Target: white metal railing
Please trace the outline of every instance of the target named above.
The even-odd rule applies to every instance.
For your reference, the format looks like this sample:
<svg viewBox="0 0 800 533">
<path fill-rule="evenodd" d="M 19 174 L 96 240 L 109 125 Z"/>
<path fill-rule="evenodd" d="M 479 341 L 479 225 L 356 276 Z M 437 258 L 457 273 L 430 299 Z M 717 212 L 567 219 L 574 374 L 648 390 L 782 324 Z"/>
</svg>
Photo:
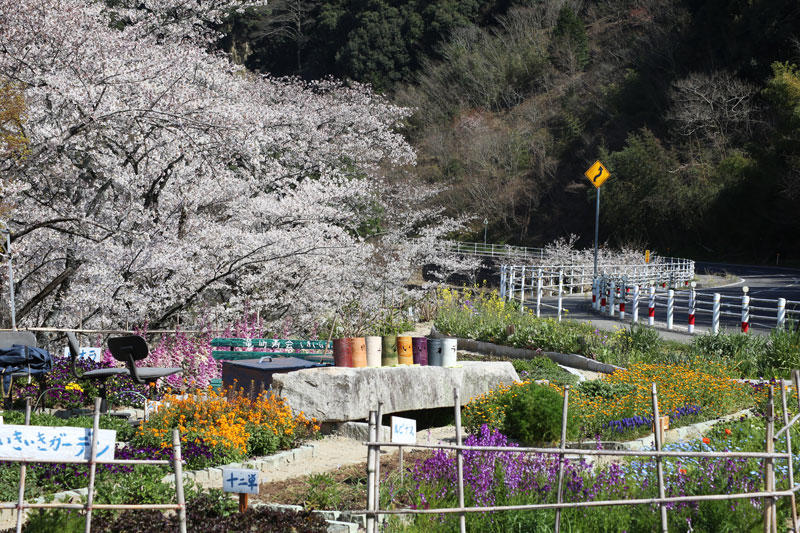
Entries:
<svg viewBox="0 0 800 533">
<path fill-rule="evenodd" d="M 695 282 L 690 282 L 685 290 L 676 291 L 676 286 L 634 283 L 623 276 L 599 276 L 592 288 L 592 303 L 593 309 L 611 317 L 618 316 L 621 320 L 626 318 L 626 312 L 631 312 L 631 322 L 640 322 L 640 310 L 646 310 L 647 324 L 651 326 L 655 325 L 655 310 L 662 307 L 666 309 L 665 325 L 668 330 L 673 330 L 677 320 L 684 320 L 689 334 L 695 333 L 696 318 L 701 315 L 710 316 L 710 333 L 718 333 L 723 321 L 734 322 L 746 333 L 754 326 L 770 329 L 785 327 L 787 320 L 800 322 L 800 302 L 781 298 L 756 298 L 750 296 L 748 287 L 743 287 L 741 296 L 716 293 L 697 292 Z"/>
<path fill-rule="evenodd" d="M 536 315 L 541 317 L 541 307 L 548 307 L 556 309 L 560 320 L 563 312 L 562 299 L 564 294 L 586 293 L 592 291 L 595 285 L 592 265 L 558 265 L 545 267 L 534 265 L 502 265 L 500 273 L 500 296 L 507 300 L 517 300 L 523 305 L 535 306 Z M 604 270 L 614 272 L 629 285 L 661 284 L 665 287 L 687 286 L 694 277 L 694 262 L 689 260 L 681 260 L 640 265 L 604 265 Z M 558 296 L 558 305 L 541 303 L 544 296 Z"/>
</svg>

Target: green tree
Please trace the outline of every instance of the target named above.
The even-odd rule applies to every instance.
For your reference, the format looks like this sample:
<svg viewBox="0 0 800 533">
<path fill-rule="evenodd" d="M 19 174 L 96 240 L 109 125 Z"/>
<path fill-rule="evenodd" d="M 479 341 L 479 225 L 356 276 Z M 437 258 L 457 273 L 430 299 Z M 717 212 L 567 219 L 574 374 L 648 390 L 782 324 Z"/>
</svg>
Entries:
<svg viewBox="0 0 800 533">
<path fill-rule="evenodd" d="M 552 46 L 554 61 L 561 66 L 569 69 L 572 62 L 578 70 L 584 68 L 589 60 L 588 39 L 584 24 L 575 12 L 569 6 L 565 6 L 560 9 L 553 33 L 554 37 Z"/>
</svg>

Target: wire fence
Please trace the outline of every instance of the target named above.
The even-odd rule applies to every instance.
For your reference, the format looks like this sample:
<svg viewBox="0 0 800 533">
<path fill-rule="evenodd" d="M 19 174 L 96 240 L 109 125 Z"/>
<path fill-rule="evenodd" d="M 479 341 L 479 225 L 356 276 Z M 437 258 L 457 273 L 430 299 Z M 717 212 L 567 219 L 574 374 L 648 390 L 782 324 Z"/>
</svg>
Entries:
<svg viewBox="0 0 800 533">
<path fill-rule="evenodd" d="M 14 457 L 0 457 L 0 461 L 20 463 L 18 502 L 0 503 L 0 509 L 13 509 L 17 510 L 16 525 L 16 532 L 21 533 L 26 509 L 62 509 L 83 511 L 85 515 L 85 533 L 91 532 L 93 510 L 145 510 L 176 511 L 179 518 L 180 533 L 187 533 L 186 509 L 182 476 L 182 462 L 180 436 L 177 429 L 173 429 L 173 447 L 174 453 L 172 461 L 166 460 L 123 459 L 102 459 L 98 457 L 98 443 L 100 408 L 101 398 L 95 398 L 92 427 L 89 459 L 78 459 L 74 457 L 67 457 L 55 459 L 45 459 L 39 458 L 21 459 Z M 94 503 L 95 491 L 95 477 L 97 464 L 130 465 L 172 465 L 175 476 L 176 504 L 102 504 Z M 44 462 L 66 464 L 87 464 L 89 468 L 89 478 L 85 503 L 47 502 L 43 503 L 27 502 L 25 498 L 26 472 L 28 463 L 41 463 Z M 25 426 L 30 425 L 31 408 L 30 399 L 26 399 Z"/>
<path fill-rule="evenodd" d="M 651 388 L 655 450 L 591 450 L 567 448 L 566 434 L 569 405 L 569 385 L 564 388 L 560 444 L 558 448 L 481 446 L 462 445 L 461 405 L 459 389 L 454 389 L 456 444 L 413 444 L 415 448 L 456 451 L 458 507 L 380 509 L 380 460 L 381 448 L 401 448 L 410 445 L 384 441 L 380 437 L 383 403 L 369 413 L 369 442 L 364 443 L 367 447 L 367 509 L 361 512 L 367 516 L 367 533 L 377 532 L 377 517 L 384 515 L 459 514 L 459 532 L 466 533 L 466 514 L 473 513 L 556 510 L 554 532 L 559 533 L 561 529 L 561 510 L 605 506 L 659 505 L 661 532 L 668 532 L 668 504 L 683 502 L 695 502 L 742 499 L 762 499 L 764 532 L 775 531 L 780 527 L 777 522 L 777 498 L 788 498 L 791 512 L 791 531 L 799 533 L 795 494 L 800 488 L 794 479 L 790 428 L 796 424 L 800 415 L 788 419 L 786 386 L 780 385 L 783 427 L 776 432 L 774 385 L 769 385 L 764 452 L 699 452 L 663 450 L 663 419 L 660 415 L 656 383 Z M 555 503 L 494 506 L 465 506 L 465 499 L 463 455 L 465 451 L 512 452 L 521 458 L 527 454 L 541 454 L 557 456 L 559 466 Z M 649 457 L 656 462 L 658 497 L 621 500 L 596 500 L 572 502 L 564 502 L 565 456 Z M 670 457 L 679 458 L 699 457 L 704 458 L 748 458 L 763 459 L 764 490 L 752 492 L 739 492 L 728 494 L 709 494 L 666 497 L 663 460 Z M 781 491 L 776 488 L 775 468 L 777 461 L 788 461 L 787 487 Z M 800 408 L 800 373 L 796 370 L 792 373 L 798 408 Z M 775 443 L 785 433 L 786 451 L 775 451 Z"/>
</svg>

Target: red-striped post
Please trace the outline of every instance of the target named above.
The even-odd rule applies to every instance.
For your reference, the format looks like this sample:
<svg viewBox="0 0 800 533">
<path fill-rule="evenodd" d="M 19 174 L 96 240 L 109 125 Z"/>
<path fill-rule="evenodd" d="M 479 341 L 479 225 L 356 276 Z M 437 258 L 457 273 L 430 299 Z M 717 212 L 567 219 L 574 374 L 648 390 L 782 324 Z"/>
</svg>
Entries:
<svg viewBox="0 0 800 533">
<path fill-rule="evenodd" d="M 688 333 L 693 335 L 695 326 L 696 299 L 696 290 L 695 292 L 696 283 L 692 281 L 689 296 L 689 301 L 688 305 L 689 309 L 688 322 Z"/>
<path fill-rule="evenodd" d="M 654 325 L 655 307 L 656 298 L 655 293 L 655 287 L 650 285 L 649 292 L 649 297 L 648 320 L 648 325 L 652 326 Z"/>
<path fill-rule="evenodd" d="M 741 320 L 741 328 L 743 333 L 748 333 L 750 328 L 750 321 L 749 304 L 750 298 L 747 294 L 749 288 L 745 286 L 743 289 L 742 303 Z"/>
</svg>

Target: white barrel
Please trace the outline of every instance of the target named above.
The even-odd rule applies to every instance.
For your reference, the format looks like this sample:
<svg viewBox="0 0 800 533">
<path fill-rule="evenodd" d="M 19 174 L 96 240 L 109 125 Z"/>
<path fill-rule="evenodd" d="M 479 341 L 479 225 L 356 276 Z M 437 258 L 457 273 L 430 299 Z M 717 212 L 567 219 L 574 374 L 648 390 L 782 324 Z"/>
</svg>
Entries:
<svg viewBox="0 0 800 533">
<path fill-rule="evenodd" d="M 444 338 L 442 341 L 442 367 L 451 367 L 456 365 L 457 359 L 457 338 Z"/>
<path fill-rule="evenodd" d="M 365 339 L 366 347 L 367 367 L 382 367 L 382 336 L 367 336 Z"/>
</svg>

